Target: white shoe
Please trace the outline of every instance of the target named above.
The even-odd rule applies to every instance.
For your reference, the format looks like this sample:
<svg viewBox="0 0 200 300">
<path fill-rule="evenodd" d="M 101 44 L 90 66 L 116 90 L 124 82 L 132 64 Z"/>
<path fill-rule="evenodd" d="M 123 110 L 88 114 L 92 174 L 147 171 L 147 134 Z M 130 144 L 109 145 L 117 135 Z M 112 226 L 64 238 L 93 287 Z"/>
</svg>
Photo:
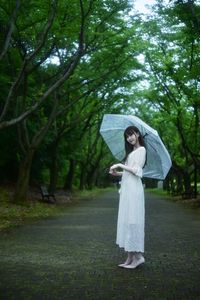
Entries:
<svg viewBox="0 0 200 300">
<path fill-rule="evenodd" d="M 138 267 L 138 266 L 146 262 L 145 261 L 145 260 L 143 256 L 137 260 L 133 260 L 133 262 L 131 264 L 127 265 L 122 266 L 125 268 L 132 269 L 134 269 Z"/>
<path fill-rule="evenodd" d="M 123 264 L 119 264 L 118 267 L 124 267 L 128 265 L 129 264 L 124 263 Z"/>
<path fill-rule="evenodd" d="M 132 260 L 127 260 L 125 263 L 117 265 L 119 266 L 117 267 L 124 267 L 132 263 Z"/>
<path fill-rule="evenodd" d="M 123 263 L 125 264 L 119 264 L 118 267 L 123 267 L 127 264 Z"/>
</svg>

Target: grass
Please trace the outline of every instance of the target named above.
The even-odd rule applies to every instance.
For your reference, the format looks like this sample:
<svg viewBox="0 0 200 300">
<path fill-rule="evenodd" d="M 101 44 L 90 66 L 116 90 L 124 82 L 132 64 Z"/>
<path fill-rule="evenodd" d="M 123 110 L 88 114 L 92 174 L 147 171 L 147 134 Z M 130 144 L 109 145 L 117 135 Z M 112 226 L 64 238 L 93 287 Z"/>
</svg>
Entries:
<svg viewBox="0 0 200 300">
<path fill-rule="evenodd" d="M 171 195 L 166 191 L 162 189 L 157 188 L 154 188 L 150 189 L 145 189 L 146 192 L 149 192 L 155 194 L 159 196 L 162 196 L 162 198 L 166 198 L 172 201 L 181 203 L 190 208 L 192 208 L 198 210 L 200 213 L 200 201 L 199 197 L 196 199 L 182 199 L 182 197 L 180 196 L 173 196 Z M 199 194 L 199 191 L 198 192 Z"/>
<path fill-rule="evenodd" d="M 33 220 L 39 218 L 48 217 L 54 214 L 58 209 L 54 207 L 44 203 L 36 202 L 28 202 L 26 206 L 13 204 L 10 198 L 9 191 L 1 187 L 0 190 L 0 231 L 1 231 L 17 226 L 21 224 L 25 221 L 29 219 Z"/>
<path fill-rule="evenodd" d="M 59 203 L 55 205 L 49 204 L 44 203 L 36 201 L 28 201 L 26 206 L 13 204 L 11 201 L 10 191 L 4 187 L 0 187 L 0 232 L 21 225 L 27 221 L 35 220 L 38 219 L 45 218 L 57 215 L 65 208 L 70 205 L 75 205 L 81 200 L 90 198 L 90 199 L 103 192 L 113 190 L 113 188 L 100 189 L 96 188 L 92 190 L 77 191 L 72 194 L 72 198 L 70 202 L 63 203 Z"/>
<path fill-rule="evenodd" d="M 21 225 L 27 221 L 50 217 L 57 215 L 65 209 L 70 205 L 75 205 L 80 201 L 89 199 L 94 198 L 101 193 L 106 192 L 113 191 L 114 189 L 113 187 L 103 188 L 96 188 L 89 190 L 76 191 L 72 194 L 72 198 L 70 202 L 64 202 L 53 205 L 48 204 L 37 201 L 28 201 L 26 206 L 13 204 L 11 201 L 10 191 L 4 187 L 0 187 L 0 232 Z M 182 200 L 181 197 L 172 197 L 168 192 L 158 188 L 151 189 L 145 189 L 145 191 L 155 194 L 164 198 L 168 198 L 169 200 L 181 202 L 189 207 L 194 208 L 200 210 L 200 201 L 195 199 Z"/>
<path fill-rule="evenodd" d="M 158 195 L 161 195 L 159 196 L 170 198 L 170 197 L 172 198 L 171 194 L 170 196 L 168 192 L 160 188 L 146 188 L 145 191 L 148 192 Z"/>
<path fill-rule="evenodd" d="M 74 192 L 74 197 L 78 199 L 83 199 L 92 198 L 98 195 L 103 192 L 106 192 L 113 191 L 113 187 L 109 187 L 105 188 L 94 188 L 91 190 L 84 190 L 80 191 L 78 190 Z"/>
</svg>

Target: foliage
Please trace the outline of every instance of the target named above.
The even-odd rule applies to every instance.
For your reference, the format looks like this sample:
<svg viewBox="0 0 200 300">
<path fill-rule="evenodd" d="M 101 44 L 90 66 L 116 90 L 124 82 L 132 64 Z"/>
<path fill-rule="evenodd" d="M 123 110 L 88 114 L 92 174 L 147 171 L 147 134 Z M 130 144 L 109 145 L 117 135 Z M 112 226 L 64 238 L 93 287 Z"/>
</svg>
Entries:
<svg viewBox="0 0 200 300">
<path fill-rule="evenodd" d="M 173 162 L 173 167 L 166 181 L 166 189 L 174 189 L 180 193 L 184 190 L 189 190 L 193 181 L 197 187 L 199 164 L 199 138 L 199 76 L 200 72 L 199 55 L 199 20 L 200 6 L 193 1 L 171 1 L 167 4 L 159 0 L 153 9 L 153 13 L 145 18 L 134 13 L 129 0 L 74 1 L 54 0 L 8 1 L 2 0 L 0 7 L 0 24 L 3 29 L 0 34 L 1 43 L 0 48 L 0 127 L 1 131 L 0 164 L 1 168 L 0 177 L 2 182 L 10 181 L 16 183 L 15 201 L 25 201 L 29 183 L 36 185 L 42 182 L 49 184 L 52 191 L 61 186 L 67 189 L 86 188 L 90 189 L 96 186 L 103 186 L 109 183 L 106 171 L 113 159 L 98 133 L 102 117 L 106 113 L 136 114 L 157 130 L 170 152 Z"/>
<path fill-rule="evenodd" d="M 143 74 L 146 81 L 146 88 L 142 90 L 138 90 L 138 86 L 135 87 L 134 92 L 137 87 L 136 95 L 138 104 L 137 106 L 141 116 L 149 122 L 153 127 L 157 128 L 169 150 L 173 161 L 173 168 L 171 171 L 171 189 L 176 189 L 177 193 L 186 190 L 190 190 L 191 181 L 195 181 L 195 186 L 197 186 L 198 176 L 197 178 L 200 162 L 199 144 L 200 138 L 199 123 L 199 71 L 199 38 L 198 29 L 193 18 L 189 23 L 187 18 L 193 17 L 199 15 L 199 6 L 193 3 L 188 11 L 189 3 L 181 3 L 178 0 L 178 4 L 169 3 L 168 5 L 160 2 L 154 8 L 154 14 L 145 21 L 140 28 L 139 32 L 143 37 L 145 41 L 144 64 Z"/>
</svg>

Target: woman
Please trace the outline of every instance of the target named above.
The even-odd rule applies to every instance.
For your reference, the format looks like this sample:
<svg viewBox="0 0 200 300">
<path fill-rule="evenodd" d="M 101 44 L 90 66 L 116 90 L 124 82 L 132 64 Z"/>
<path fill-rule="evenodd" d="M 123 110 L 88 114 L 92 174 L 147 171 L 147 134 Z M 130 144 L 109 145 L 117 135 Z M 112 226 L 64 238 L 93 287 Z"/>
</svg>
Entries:
<svg viewBox="0 0 200 300">
<path fill-rule="evenodd" d="M 144 219 L 145 215 L 144 202 L 144 192 L 141 179 L 142 175 L 142 168 L 144 167 L 146 160 L 146 150 L 144 141 L 138 129 L 134 126 L 129 126 L 124 133 L 126 155 L 125 158 L 125 164 L 119 163 L 110 167 L 109 173 L 115 176 L 122 176 L 121 185 L 119 206 L 117 228 L 117 236 L 116 243 L 126 251 L 128 252 L 128 256 L 125 262 L 118 266 L 125 268 L 133 269 L 146 261 L 143 256 L 144 248 Z M 123 172 L 118 171 L 119 167 Z"/>
</svg>

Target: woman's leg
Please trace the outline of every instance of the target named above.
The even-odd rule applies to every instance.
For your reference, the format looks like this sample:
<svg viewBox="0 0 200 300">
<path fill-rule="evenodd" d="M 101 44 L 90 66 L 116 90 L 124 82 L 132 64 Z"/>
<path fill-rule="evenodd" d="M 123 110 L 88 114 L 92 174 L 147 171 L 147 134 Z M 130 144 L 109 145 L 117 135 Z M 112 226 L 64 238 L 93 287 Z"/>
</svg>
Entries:
<svg viewBox="0 0 200 300">
<path fill-rule="evenodd" d="M 131 264 L 132 260 L 133 262 L 134 254 L 136 253 L 132 252 L 127 252 L 128 254 L 126 261 L 122 264 L 119 265 L 119 267 L 123 267 L 127 265 Z"/>
<path fill-rule="evenodd" d="M 142 253 L 140 252 L 136 252 L 138 253 L 134 253 L 136 254 L 134 255 L 131 263 L 127 265 L 124 265 L 124 268 L 129 268 L 133 269 L 137 267 L 145 262 L 145 260 Z"/>
<path fill-rule="evenodd" d="M 143 254 L 142 252 L 136 252 L 136 254 L 135 255 L 137 260 L 143 257 L 144 259 Z"/>
</svg>

